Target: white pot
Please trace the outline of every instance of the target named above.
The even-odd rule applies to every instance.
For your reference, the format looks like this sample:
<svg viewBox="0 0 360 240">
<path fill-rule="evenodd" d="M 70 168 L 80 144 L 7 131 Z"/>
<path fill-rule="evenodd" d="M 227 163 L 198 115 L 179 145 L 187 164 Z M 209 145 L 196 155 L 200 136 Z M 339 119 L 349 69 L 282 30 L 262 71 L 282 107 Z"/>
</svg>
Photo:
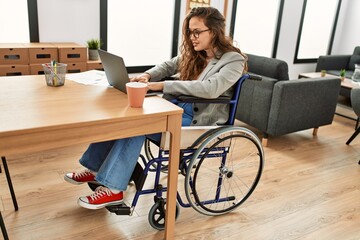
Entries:
<svg viewBox="0 0 360 240">
<path fill-rule="evenodd" d="M 89 60 L 98 60 L 99 58 L 98 50 L 96 49 L 88 49 L 89 56 Z"/>
</svg>

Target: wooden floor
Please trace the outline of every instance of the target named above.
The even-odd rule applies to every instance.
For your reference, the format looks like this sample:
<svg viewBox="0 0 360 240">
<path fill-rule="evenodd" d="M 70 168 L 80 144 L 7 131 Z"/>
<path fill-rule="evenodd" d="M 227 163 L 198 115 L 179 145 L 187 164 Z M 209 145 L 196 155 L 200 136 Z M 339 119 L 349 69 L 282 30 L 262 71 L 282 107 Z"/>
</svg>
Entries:
<svg viewBox="0 0 360 240">
<path fill-rule="evenodd" d="M 360 136 L 349 146 L 344 144 L 354 130 L 355 122 L 346 118 L 335 116 L 333 124 L 319 128 L 318 136 L 313 138 L 312 129 L 269 139 L 269 144 L 265 151 L 265 167 L 259 184 L 252 196 L 235 212 L 217 217 L 204 216 L 189 208 L 182 208 L 176 224 L 176 239 L 278 239 L 325 239 L 347 239 L 356 240 L 360 239 L 360 166 L 358 162 L 360 158 Z M 77 160 L 86 147 L 84 144 L 25 156 L 7 156 L 10 170 L 19 205 L 19 211 L 14 211 L 4 173 L 0 173 L 0 184 L 1 208 L 10 239 L 126 239 L 162 239 L 163 233 L 152 229 L 147 220 L 149 210 L 153 203 L 153 195 L 142 196 L 133 216 L 118 216 L 105 210 L 89 210 L 79 207 L 76 203 L 78 196 L 91 193 L 86 185 L 76 186 L 66 183 L 63 179 L 63 173 L 73 169 L 81 169 Z M 134 187 L 130 185 L 125 200 L 131 202 L 134 191 Z M 179 176 L 179 188 L 183 188 L 183 177 Z"/>
</svg>

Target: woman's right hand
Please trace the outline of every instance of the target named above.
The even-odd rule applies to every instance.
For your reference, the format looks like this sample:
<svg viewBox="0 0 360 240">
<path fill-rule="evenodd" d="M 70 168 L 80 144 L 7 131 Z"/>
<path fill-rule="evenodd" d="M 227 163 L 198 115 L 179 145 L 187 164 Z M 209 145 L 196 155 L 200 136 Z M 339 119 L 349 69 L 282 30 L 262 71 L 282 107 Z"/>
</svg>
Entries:
<svg viewBox="0 0 360 240">
<path fill-rule="evenodd" d="M 146 83 L 149 82 L 149 81 L 151 77 L 148 73 L 142 73 L 141 75 L 131 78 L 130 77 L 130 82 L 142 82 Z"/>
</svg>

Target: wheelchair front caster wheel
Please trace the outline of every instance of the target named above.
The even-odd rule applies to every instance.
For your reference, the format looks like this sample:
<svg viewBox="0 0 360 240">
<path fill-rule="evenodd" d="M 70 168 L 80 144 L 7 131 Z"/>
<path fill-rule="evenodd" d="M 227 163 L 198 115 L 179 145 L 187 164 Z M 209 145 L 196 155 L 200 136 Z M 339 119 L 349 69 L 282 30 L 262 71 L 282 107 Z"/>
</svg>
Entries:
<svg viewBox="0 0 360 240">
<path fill-rule="evenodd" d="M 160 230 L 164 230 L 165 228 L 165 220 L 166 206 L 166 202 L 165 200 L 161 200 L 157 202 L 156 202 L 151 208 L 149 212 L 148 219 L 150 225 L 155 229 Z M 179 215 L 180 209 L 180 208 L 177 202 L 176 205 L 176 212 L 175 219 L 177 219 Z"/>
</svg>

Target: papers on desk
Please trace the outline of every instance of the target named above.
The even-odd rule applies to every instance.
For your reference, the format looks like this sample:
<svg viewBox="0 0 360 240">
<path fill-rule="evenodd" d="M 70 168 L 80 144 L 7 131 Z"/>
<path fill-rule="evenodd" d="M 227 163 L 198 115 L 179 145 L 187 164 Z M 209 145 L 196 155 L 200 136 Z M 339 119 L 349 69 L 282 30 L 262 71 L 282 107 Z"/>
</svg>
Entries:
<svg viewBox="0 0 360 240">
<path fill-rule="evenodd" d="M 87 71 L 78 73 L 70 73 L 66 74 L 66 79 L 69 80 L 74 81 L 81 84 L 90 85 L 106 86 L 110 86 L 108 82 L 104 71 L 96 70 L 91 70 Z"/>
</svg>

